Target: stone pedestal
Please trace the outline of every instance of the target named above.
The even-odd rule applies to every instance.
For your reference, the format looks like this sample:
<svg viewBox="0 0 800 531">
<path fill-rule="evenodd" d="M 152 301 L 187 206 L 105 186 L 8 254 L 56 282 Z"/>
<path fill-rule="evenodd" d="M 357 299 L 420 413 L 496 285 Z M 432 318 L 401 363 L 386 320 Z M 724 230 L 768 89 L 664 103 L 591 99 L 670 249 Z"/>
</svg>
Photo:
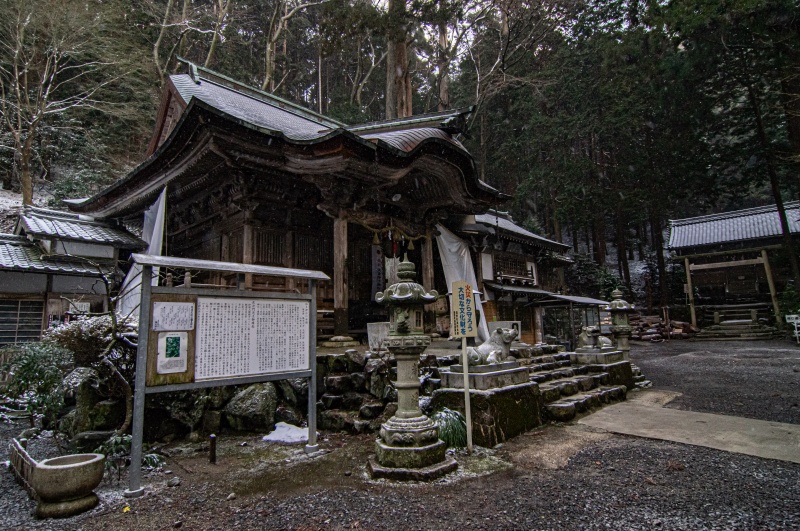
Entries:
<svg viewBox="0 0 800 531">
<path fill-rule="evenodd" d="M 484 390 L 470 390 L 470 395 L 474 443 L 483 447 L 493 447 L 525 432 L 542 425 L 541 411 L 543 403 L 538 384 L 531 382 Z M 448 388 L 434 391 L 432 398 L 432 407 L 436 410 L 446 407 L 464 413 L 464 390 Z"/>
<path fill-rule="evenodd" d="M 519 363 L 515 361 L 501 363 L 470 366 L 468 370 L 469 385 L 470 389 L 483 390 L 498 388 L 525 383 L 529 382 L 529 370 L 525 367 L 521 367 Z M 463 365 L 454 365 L 446 369 L 439 369 L 443 388 L 463 389 Z"/>
</svg>

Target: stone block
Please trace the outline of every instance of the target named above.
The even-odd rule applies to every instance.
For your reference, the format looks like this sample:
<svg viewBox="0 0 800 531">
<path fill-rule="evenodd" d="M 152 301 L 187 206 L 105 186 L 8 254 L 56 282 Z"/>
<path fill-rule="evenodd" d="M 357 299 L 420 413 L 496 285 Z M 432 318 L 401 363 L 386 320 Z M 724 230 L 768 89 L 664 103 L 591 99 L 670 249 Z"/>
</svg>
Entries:
<svg viewBox="0 0 800 531">
<path fill-rule="evenodd" d="M 355 372 L 350 375 L 351 379 L 352 385 L 353 390 L 357 392 L 361 392 L 366 390 L 366 375 L 362 372 Z"/>
<path fill-rule="evenodd" d="M 326 377 L 324 382 L 325 388 L 325 393 L 328 394 L 340 395 L 350 391 L 353 389 L 353 382 L 350 374 L 340 374 L 336 375 L 331 375 Z"/>
<path fill-rule="evenodd" d="M 371 401 L 363 404 L 359 410 L 359 414 L 362 418 L 367 419 L 374 419 L 379 417 L 384 410 L 385 406 L 383 402 Z"/>
<path fill-rule="evenodd" d="M 202 421 L 202 430 L 206 433 L 219 433 L 222 425 L 222 412 L 217 410 L 209 410 L 204 413 Z"/>
<path fill-rule="evenodd" d="M 342 395 L 341 408 L 351 411 L 358 411 L 365 402 L 365 397 L 355 392 L 349 392 Z"/>
<path fill-rule="evenodd" d="M 493 367 L 492 365 L 476 366 L 470 367 L 468 375 L 470 389 L 485 390 L 505 387 L 511 385 L 515 385 L 529 382 L 529 372 L 527 368 L 518 366 L 517 362 L 509 362 L 517 367 L 491 371 L 473 372 L 473 369 L 482 369 L 486 367 Z M 453 369 L 461 366 L 453 366 L 450 371 L 445 370 L 441 370 L 440 373 L 443 388 L 463 389 L 463 373 L 454 371 Z"/>
<path fill-rule="evenodd" d="M 231 428 L 241 431 L 272 431 L 274 427 L 274 418 L 277 405 L 277 392 L 274 384 L 267 382 L 251 385 L 242 390 L 234 396 L 225 408 L 225 418 Z"/>
<path fill-rule="evenodd" d="M 342 405 L 342 395 L 334 395 L 325 393 L 320 400 L 324 409 L 328 410 L 331 409 L 341 409 Z"/>
<path fill-rule="evenodd" d="M 574 403 L 563 401 L 551 403 L 545 406 L 548 418 L 551 420 L 559 422 L 565 422 L 573 419 L 576 414 L 576 408 Z"/>
<path fill-rule="evenodd" d="M 418 469 L 427 467 L 444 461 L 446 449 L 446 445 L 443 441 L 439 440 L 429 445 L 418 447 L 414 446 L 402 447 L 390 446 L 386 444 L 379 438 L 376 442 L 376 459 L 377 463 L 384 467 L 391 468 L 397 468 Z"/>
<path fill-rule="evenodd" d="M 609 364 L 604 364 L 590 365 L 588 370 L 592 373 L 608 373 L 604 385 L 624 385 L 628 389 L 632 389 L 635 384 L 631 364 L 629 361 L 621 361 Z"/>
<path fill-rule="evenodd" d="M 541 413 L 543 403 L 538 384 L 528 382 L 498 389 L 482 390 L 470 390 L 470 394 L 473 428 L 473 442 L 479 446 L 492 447 L 542 424 Z M 441 389 L 434 392 L 432 398 L 432 409 L 439 410 L 445 407 L 464 413 L 464 391 L 456 389 Z"/>
</svg>

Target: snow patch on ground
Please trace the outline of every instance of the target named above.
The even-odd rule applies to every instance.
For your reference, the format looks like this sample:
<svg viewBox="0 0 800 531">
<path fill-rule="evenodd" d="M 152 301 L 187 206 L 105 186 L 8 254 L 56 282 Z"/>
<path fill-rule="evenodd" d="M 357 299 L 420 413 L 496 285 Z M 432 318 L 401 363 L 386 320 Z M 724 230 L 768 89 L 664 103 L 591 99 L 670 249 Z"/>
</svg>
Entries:
<svg viewBox="0 0 800 531">
<path fill-rule="evenodd" d="M 263 441 L 274 442 L 292 443 L 307 442 L 308 440 L 308 429 L 299 427 L 282 422 L 278 422 L 272 432 L 262 438 Z"/>
</svg>

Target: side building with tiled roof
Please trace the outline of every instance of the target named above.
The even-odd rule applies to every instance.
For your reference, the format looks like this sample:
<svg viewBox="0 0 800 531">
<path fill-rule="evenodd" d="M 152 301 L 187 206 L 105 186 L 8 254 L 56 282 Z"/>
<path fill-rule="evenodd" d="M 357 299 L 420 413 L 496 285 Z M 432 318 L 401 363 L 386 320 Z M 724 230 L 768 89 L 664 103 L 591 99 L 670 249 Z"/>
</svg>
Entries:
<svg viewBox="0 0 800 531">
<path fill-rule="evenodd" d="M 570 340 L 572 335 L 568 332 L 562 334 L 545 323 L 546 307 L 552 304 L 569 305 L 568 298 L 559 294 L 565 290 L 563 268 L 573 262 L 567 254 L 570 246 L 543 237 L 527 230 L 516 223 L 509 213 L 491 209 L 486 214 L 467 215 L 449 223 L 453 231 L 469 245 L 489 328 L 493 328 L 493 323 L 518 323 L 520 327 L 520 340 L 532 344 L 544 342 L 545 336 L 564 336 L 559 339 Z"/>
<path fill-rule="evenodd" d="M 759 207 L 670 221 L 669 247 L 673 260 L 682 264 L 686 271 L 685 291 L 694 324 L 734 317 L 781 320 L 778 297 L 791 277 L 790 263 L 784 244 L 780 218 L 775 204 Z M 800 242 L 800 202 L 785 202 L 784 209 L 796 251 Z"/>
<path fill-rule="evenodd" d="M 134 251 L 142 249 L 144 245 L 140 239 L 116 224 L 74 214 L 26 206 L 20 214 L 13 234 L 0 234 L 0 345 L 37 340 L 45 328 L 62 322 L 79 313 L 95 313 L 107 310 L 106 286 L 103 277 L 113 281 L 119 277 L 118 261 Z"/>
</svg>

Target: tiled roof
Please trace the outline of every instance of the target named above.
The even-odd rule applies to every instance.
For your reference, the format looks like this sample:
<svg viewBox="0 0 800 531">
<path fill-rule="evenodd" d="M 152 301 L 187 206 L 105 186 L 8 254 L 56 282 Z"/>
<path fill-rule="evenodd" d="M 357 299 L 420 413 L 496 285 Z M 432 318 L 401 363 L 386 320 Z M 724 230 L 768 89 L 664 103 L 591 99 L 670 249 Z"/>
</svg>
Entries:
<svg viewBox="0 0 800 531">
<path fill-rule="evenodd" d="M 329 129 L 344 125 L 316 116 L 310 112 L 301 111 L 298 107 L 253 89 L 243 92 L 246 87 L 229 87 L 202 77 L 193 78 L 187 74 L 176 74 L 170 78 L 182 98 L 188 104 L 191 98 L 195 98 L 222 112 L 256 126 L 272 131 L 281 132 L 288 138 L 299 141 L 316 139 L 325 135 Z"/>
<path fill-rule="evenodd" d="M 22 272 L 75 274 L 91 276 L 99 276 L 98 267 L 90 262 L 68 257 L 61 257 L 45 256 L 40 247 L 21 236 L 0 233 L 0 270 L 9 270 Z M 114 272 L 114 265 L 106 262 L 99 265 L 105 275 Z"/>
<path fill-rule="evenodd" d="M 455 111 L 448 113 L 435 113 L 394 120 L 360 125 L 351 127 L 318 114 L 265 92 L 259 91 L 211 71 L 195 67 L 199 71 L 195 75 L 185 74 L 174 74 L 169 78 L 186 104 L 194 98 L 228 115 L 261 128 L 278 133 L 293 141 L 313 141 L 329 135 L 348 131 L 367 140 L 374 141 L 380 140 L 395 148 L 408 153 L 425 140 L 437 139 L 449 142 L 466 151 L 463 145 L 445 131 L 436 127 L 419 127 L 445 121 L 449 117 L 467 111 Z M 405 129 L 390 131 L 385 129 L 400 128 Z"/>
<path fill-rule="evenodd" d="M 670 220 L 670 229 L 669 248 L 677 249 L 725 243 L 741 242 L 760 239 L 781 237 L 782 232 L 779 218 L 775 204 L 767 206 L 677 220 Z M 784 203 L 788 223 L 791 233 L 800 233 L 800 201 Z"/>
<path fill-rule="evenodd" d="M 141 249 L 146 246 L 141 240 L 124 229 L 101 221 L 92 220 L 75 214 L 32 207 L 26 207 L 19 219 L 18 232 L 22 231 L 26 234 L 41 237 L 51 237 L 60 239 L 112 245 L 122 248 L 131 249 Z"/>
<path fill-rule="evenodd" d="M 441 129 L 430 127 L 413 129 L 400 131 L 384 132 L 360 135 L 364 138 L 371 141 L 379 140 L 385 142 L 395 148 L 408 153 L 412 151 L 421 143 L 426 140 L 433 139 L 439 139 L 453 144 L 462 149 L 465 149 L 463 145 L 449 134 Z"/>
<path fill-rule="evenodd" d="M 475 221 L 488 226 L 497 227 L 503 230 L 534 241 L 541 246 L 549 249 L 563 252 L 570 248 L 568 245 L 545 238 L 529 231 L 514 223 L 510 216 L 507 213 L 491 210 L 485 214 L 475 215 Z"/>
</svg>

